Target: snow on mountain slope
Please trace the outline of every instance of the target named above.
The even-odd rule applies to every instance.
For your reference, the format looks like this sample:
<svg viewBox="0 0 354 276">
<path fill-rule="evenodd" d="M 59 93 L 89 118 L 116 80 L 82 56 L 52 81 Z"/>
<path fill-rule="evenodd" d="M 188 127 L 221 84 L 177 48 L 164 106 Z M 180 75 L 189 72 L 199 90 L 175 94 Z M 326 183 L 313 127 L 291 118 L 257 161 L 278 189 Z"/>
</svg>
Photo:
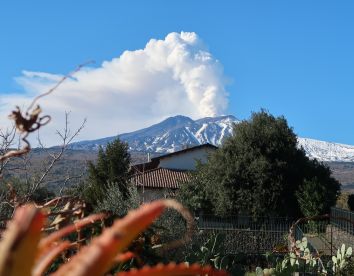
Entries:
<svg viewBox="0 0 354 276">
<path fill-rule="evenodd" d="M 299 146 L 302 146 L 306 153 L 309 158 L 315 158 L 321 161 L 344 162 L 354 162 L 354 146 L 341 144 L 322 141 L 306 138 L 300 138 L 299 136 L 298 141 Z"/>
<path fill-rule="evenodd" d="M 178 115 L 167 119 L 159 123 L 143 129 L 129 133 L 119 135 L 120 139 L 127 142 L 131 151 L 135 151 L 157 153 L 168 153 L 183 149 L 184 147 L 208 143 L 219 146 L 223 143 L 224 139 L 228 137 L 232 134 L 232 124 L 240 122 L 233 115 L 203 118 L 195 121 L 188 117 Z M 321 161 L 354 162 L 354 146 L 326 142 L 305 138 L 298 138 L 299 147 L 303 147 L 307 154 L 311 158 L 316 158 Z M 97 150 L 99 146 L 104 146 L 109 142 L 114 140 L 116 136 L 96 140 L 76 142 L 70 145 L 70 149 L 91 150 Z"/>
<path fill-rule="evenodd" d="M 193 121 L 193 120 L 188 117 L 179 115 L 177 116 L 168 118 L 161 122 L 144 129 L 125 134 L 119 135 L 120 139 L 127 142 L 131 151 L 139 151 L 157 153 L 166 153 L 180 150 L 187 146 L 192 146 L 207 143 L 216 145 L 220 145 L 226 137 L 230 136 L 232 131 L 232 124 L 239 122 L 234 116 L 209 117 Z M 99 146 L 103 146 L 117 137 L 115 136 L 96 140 L 88 141 L 83 141 L 70 144 L 70 149 L 91 150 L 96 150 Z"/>
</svg>

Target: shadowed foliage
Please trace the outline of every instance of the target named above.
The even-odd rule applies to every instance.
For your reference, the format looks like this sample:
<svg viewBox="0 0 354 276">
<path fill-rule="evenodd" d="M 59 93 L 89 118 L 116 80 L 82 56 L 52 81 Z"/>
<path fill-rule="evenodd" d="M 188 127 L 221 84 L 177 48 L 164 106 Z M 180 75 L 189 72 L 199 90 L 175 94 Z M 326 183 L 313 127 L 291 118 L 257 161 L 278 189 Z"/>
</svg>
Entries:
<svg viewBox="0 0 354 276">
<path fill-rule="evenodd" d="M 330 170 L 323 164 L 307 158 L 303 149 L 297 148 L 297 137 L 287 123 L 285 117 L 276 117 L 263 110 L 257 113 L 253 113 L 251 119 L 234 125 L 233 135 L 211 156 L 206 164 L 199 164 L 197 170 L 189 183 L 182 185 L 179 198 L 188 206 L 195 211 L 202 211 L 223 216 L 233 214 L 248 214 L 254 216 L 274 215 L 296 217 L 301 216 L 304 211 L 300 207 L 303 196 L 313 191 L 306 183 L 317 181 L 316 183 L 322 187 L 318 191 L 318 197 L 316 202 L 321 201 L 323 206 L 317 210 L 322 213 L 335 203 L 340 187 L 339 183 L 331 177 Z"/>
</svg>

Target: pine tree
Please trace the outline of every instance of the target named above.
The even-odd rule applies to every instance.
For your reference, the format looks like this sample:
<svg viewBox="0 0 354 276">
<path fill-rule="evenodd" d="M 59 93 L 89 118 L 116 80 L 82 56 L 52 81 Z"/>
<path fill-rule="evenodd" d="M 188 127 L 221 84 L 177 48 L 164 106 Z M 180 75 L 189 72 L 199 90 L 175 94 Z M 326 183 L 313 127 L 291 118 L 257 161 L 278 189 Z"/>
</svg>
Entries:
<svg viewBox="0 0 354 276">
<path fill-rule="evenodd" d="M 89 162 L 88 167 L 88 180 L 85 184 L 84 195 L 84 199 L 93 206 L 97 206 L 97 203 L 103 201 L 107 194 L 108 188 L 112 188 L 112 185 L 116 186 L 121 194 L 123 199 L 127 199 L 130 195 L 129 194 L 130 163 L 131 159 L 128 150 L 128 145 L 118 138 L 110 143 L 109 142 L 104 150 L 101 146 L 99 150 L 96 164 Z"/>
</svg>

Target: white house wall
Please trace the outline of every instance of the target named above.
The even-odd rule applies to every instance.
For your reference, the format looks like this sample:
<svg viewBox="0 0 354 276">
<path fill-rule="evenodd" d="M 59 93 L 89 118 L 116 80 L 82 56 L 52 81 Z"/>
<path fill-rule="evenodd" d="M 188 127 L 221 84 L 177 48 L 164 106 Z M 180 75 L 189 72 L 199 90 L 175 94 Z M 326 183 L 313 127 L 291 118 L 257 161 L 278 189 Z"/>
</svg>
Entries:
<svg viewBox="0 0 354 276">
<path fill-rule="evenodd" d="M 198 160 L 204 163 L 207 161 L 207 156 L 214 150 L 210 148 L 199 148 L 201 149 L 196 149 L 191 151 L 183 152 L 183 153 L 170 156 L 164 157 L 160 159 L 159 167 L 171 169 L 184 170 L 195 170 L 196 168 L 196 160 Z"/>
<path fill-rule="evenodd" d="M 141 203 L 145 203 L 160 199 L 169 198 L 173 198 L 174 196 L 174 192 L 168 189 L 154 188 L 148 188 L 138 187 L 138 192 L 139 198 Z"/>
</svg>

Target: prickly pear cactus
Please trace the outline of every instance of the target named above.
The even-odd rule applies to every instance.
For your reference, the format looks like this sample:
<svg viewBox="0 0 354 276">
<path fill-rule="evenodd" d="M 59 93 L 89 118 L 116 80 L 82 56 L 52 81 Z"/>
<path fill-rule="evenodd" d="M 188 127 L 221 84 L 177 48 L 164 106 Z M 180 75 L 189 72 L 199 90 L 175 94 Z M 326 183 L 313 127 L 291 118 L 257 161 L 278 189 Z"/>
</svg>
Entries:
<svg viewBox="0 0 354 276">
<path fill-rule="evenodd" d="M 347 250 L 345 244 L 342 244 L 341 248 L 337 250 L 337 255 L 333 256 L 332 257 L 332 261 L 333 265 L 332 268 L 335 273 L 344 269 L 348 262 L 348 260 L 352 255 L 352 247 L 348 247 Z"/>
</svg>

